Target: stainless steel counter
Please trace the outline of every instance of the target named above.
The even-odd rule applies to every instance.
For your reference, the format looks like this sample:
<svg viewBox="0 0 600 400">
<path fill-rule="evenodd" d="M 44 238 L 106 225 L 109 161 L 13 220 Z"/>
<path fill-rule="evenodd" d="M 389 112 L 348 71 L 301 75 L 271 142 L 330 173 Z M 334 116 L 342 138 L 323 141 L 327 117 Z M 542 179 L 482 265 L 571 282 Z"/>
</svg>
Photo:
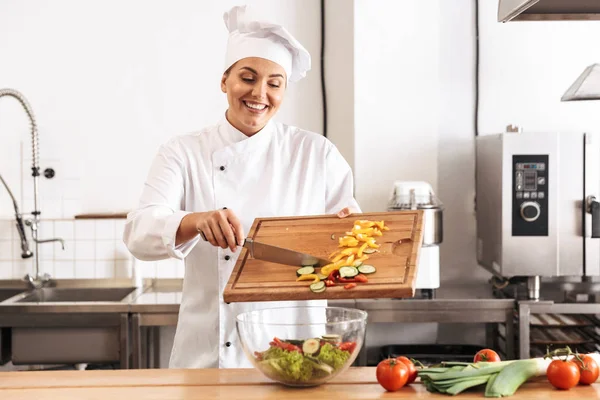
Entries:
<svg viewBox="0 0 600 400">
<path fill-rule="evenodd" d="M 54 287 L 65 288 L 123 288 L 132 287 L 132 292 L 119 301 L 50 302 L 24 303 L 19 302 L 28 292 L 14 296 L 0 303 L 0 326 L 11 326 L 11 324 L 36 324 L 40 317 L 51 320 L 55 314 L 72 314 L 72 318 L 86 319 L 85 315 L 95 314 L 99 318 L 111 313 L 121 315 L 122 325 L 126 315 L 131 334 L 121 338 L 123 354 L 131 354 L 131 365 L 127 357 L 122 356 L 122 363 L 125 367 L 142 368 L 158 365 L 159 343 L 159 334 L 158 329 L 162 326 L 176 326 L 181 301 L 183 281 L 179 279 L 146 279 L 141 288 L 133 288 L 131 280 L 59 280 Z M 447 285 L 437 290 L 436 298 L 431 300 L 411 299 L 338 300 L 329 302 L 329 305 L 356 308 L 368 311 L 368 324 L 402 322 L 479 323 L 490 325 L 505 324 L 507 341 L 506 349 L 507 355 L 512 358 L 514 354 L 513 343 L 514 332 L 513 315 L 515 304 L 514 300 L 493 298 L 490 288 L 485 285 Z M 10 281 L 0 281 L 0 288 L 24 287 L 22 282 Z M 366 354 L 362 353 L 359 363 L 366 365 Z"/>
<path fill-rule="evenodd" d="M 82 291 L 76 296 L 82 298 L 74 301 L 54 301 L 51 297 L 43 301 L 32 301 L 24 302 L 22 301 L 36 291 L 28 288 L 24 282 L 16 281 L 0 281 L 0 290 L 5 289 L 16 290 L 23 289 L 19 293 L 0 302 L 0 315 L 10 314 L 39 313 L 113 313 L 146 312 L 177 312 L 181 301 L 182 279 L 147 279 L 143 281 L 142 287 L 135 287 L 133 282 L 128 279 L 74 279 L 72 280 L 56 280 L 47 288 Z M 124 288 L 125 296 L 115 300 L 94 300 L 93 291 L 123 289 Z M 86 300 L 86 291 L 89 293 Z"/>
<path fill-rule="evenodd" d="M 0 360 L 7 360 L 7 348 L 11 349 L 12 362 L 16 364 L 100 362 L 119 362 L 121 368 L 129 368 L 131 352 L 130 315 L 147 315 L 160 316 L 154 312 L 162 312 L 163 323 L 175 323 L 181 300 L 182 279 L 166 280 L 148 279 L 143 281 L 141 287 L 136 287 L 130 279 L 78 279 L 53 281 L 42 289 L 32 290 L 22 281 L 0 281 L 0 290 L 11 295 L 0 301 L 0 329 Z"/>
</svg>

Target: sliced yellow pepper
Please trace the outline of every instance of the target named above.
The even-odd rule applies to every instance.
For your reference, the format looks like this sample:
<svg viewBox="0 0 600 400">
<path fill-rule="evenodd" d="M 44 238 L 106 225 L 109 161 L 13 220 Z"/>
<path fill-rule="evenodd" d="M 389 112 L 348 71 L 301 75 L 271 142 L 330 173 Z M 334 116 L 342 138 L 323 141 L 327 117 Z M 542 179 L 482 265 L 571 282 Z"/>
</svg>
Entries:
<svg viewBox="0 0 600 400">
<path fill-rule="evenodd" d="M 347 248 L 341 251 L 340 254 L 347 256 L 349 256 L 353 254 L 356 254 L 358 250 L 358 247 L 349 247 L 351 248 Z"/>
<path fill-rule="evenodd" d="M 362 262 L 368 259 L 370 257 L 367 255 L 362 255 L 364 256 L 360 257 L 354 261 L 358 261 Z"/>
<path fill-rule="evenodd" d="M 356 238 L 347 236 L 343 238 L 340 238 L 339 243 L 339 247 L 350 246 L 355 246 L 358 244 L 358 240 Z"/>
<path fill-rule="evenodd" d="M 373 226 L 376 223 L 368 220 L 358 220 L 353 223 L 363 228 L 368 228 Z"/>
<path fill-rule="evenodd" d="M 338 255 L 331 260 L 334 264 L 335 263 L 341 259 L 346 255 L 348 254 L 342 254 L 342 253 L 341 251 Z"/>
<path fill-rule="evenodd" d="M 346 265 L 346 261 L 347 260 L 343 259 L 332 264 L 328 264 L 327 266 L 321 268 L 321 274 L 325 275 L 329 275 L 332 271 L 339 269 L 342 266 Z"/>
<path fill-rule="evenodd" d="M 298 280 L 296 281 L 302 281 L 313 280 L 313 283 L 316 283 L 320 281 L 320 278 L 315 274 L 305 274 L 307 275 L 302 275 L 296 279 Z"/>
<path fill-rule="evenodd" d="M 371 235 L 373 231 L 373 228 L 365 228 L 363 229 L 354 229 L 353 231 L 355 235 L 358 234 L 362 234 Z"/>
<path fill-rule="evenodd" d="M 355 255 L 354 254 L 350 255 L 347 259 L 346 264 L 348 265 L 352 265 L 353 261 L 354 261 Z"/>
<path fill-rule="evenodd" d="M 357 253 L 357 257 L 359 258 L 363 256 L 363 251 L 367 248 L 368 244 L 368 243 L 365 242 L 365 243 L 361 245 Z"/>
<path fill-rule="evenodd" d="M 369 236 L 362 234 L 357 234 L 356 237 L 357 240 L 362 241 L 366 241 L 369 237 Z"/>
<path fill-rule="evenodd" d="M 323 271 L 323 269 L 329 268 L 333 266 L 335 264 L 333 263 L 329 264 L 328 264 L 322 267 L 321 266 L 321 271 Z"/>
</svg>

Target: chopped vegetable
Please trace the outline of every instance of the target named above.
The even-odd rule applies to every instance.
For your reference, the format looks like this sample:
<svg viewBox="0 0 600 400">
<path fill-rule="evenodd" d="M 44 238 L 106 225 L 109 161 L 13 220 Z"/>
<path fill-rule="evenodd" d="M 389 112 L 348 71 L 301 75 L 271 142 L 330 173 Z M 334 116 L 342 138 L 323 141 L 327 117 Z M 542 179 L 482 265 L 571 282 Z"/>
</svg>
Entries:
<svg viewBox="0 0 600 400">
<path fill-rule="evenodd" d="M 320 278 L 315 274 L 310 274 L 306 275 L 302 275 L 300 276 L 295 280 L 299 281 L 302 281 L 313 280 L 314 283 L 316 283 L 320 281 Z"/>
<path fill-rule="evenodd" d="M 315 270 L 313 266 L 306 266 L 299 268 L 296 272 L 297 276 L 300 277 L 301 275 L 305 275 L 314 274 L 315 272 Z"/>
<path fill-rule="evenodd" d="M 309 339 L 302 341 L 285 341 L 275 338 L 270 344 L 270 348 L 263 352 L 255 352 L 256 359 L 258 368 L 268 376 L 279 381 L 291 383 L 305 383 L 316 382 L 331 375 L 343 367 L 351 356 L 351 351 L 339 348 L 337 344 L 326 341 L 322 342 L 318 339 Z M 300 349 L 289 342 L 302 342 L 302 349 Z M 294 350 L 286 350 L 285 346 L 293 346 Z M 345 345 L 349 349 L 351 345 Z M 356 345 L 353 341 L 354 345 L 353 352 Z"/>
<path fill-rule="evenodd" d="M 324 275 L 320 273 L 315 274 L 318 276 L 321 281 L 325 280 L 327 279 L 327 275 Z"/>
<path fill-rule="evenodd" d="M 316 339 L 312 338 L 304 341 L 302 346 L 302 350 L 305 355 L 314 355 L 319 352 L 320 346 L 320 341 Z"/>
<path fill-rule="evenodd" d="M 329 254 L 328 258 L 332 262 L 324 266 L 316 274 L 314 266 L 304 265 L 296 271 L 297 281 L 305 281 L 312 280 L 310 290 L 316 293 L 321 293 L 328 287 L 332 287 L 339 283 L 346 284 L 345 289 L 351 289 L 358 283 L 365 283 L 369 281 L 363 274 L 372 274 L 376 272 L 374 265 L 365 265 L 364 262 L 369 258 L 369 254 L 377 252 L 380 245 L 376 243 L 375 237 L 383 236 L 383 231 L 389 230 L 383 221 L 355 220 L 351 231 L 346 232 L 344 236 L 338 236 L 339 249 Z M 336 235 L 332 234 L 331 239 L 335 241 Z"/>
<path fill-rule="evenodd" d="M 376 272 L 376 268 L 374 266 L 366 264 L 365 264 L 358 266 L 358 270 L 360 273 L 367 274 L 371 274 Z"/>
<path fill-rule="evenodd" d="M 358 275 L 359 271 L 358 269 L 352 266 L 344 266 L 339 269 L 340 277 L 344 278 L 349 277 L 353 277 L 357 275 Z"/>
<path fill-rule="evenodd" d="M 321 337 L 324 341 L 328 341 L 334 344 L 340 343 L 342 339 L 340 335 L 334 334 L 325 334 L 327 335 L 322 335 Z"/>
<path fill-rule="evenodd" d="M 310 285 L 310 290 L 315 293 L 320 293 L 325 291 L 326 290 L 326 286 L 324 282 L 319 280 L 319 281 Z"/>
</svg>

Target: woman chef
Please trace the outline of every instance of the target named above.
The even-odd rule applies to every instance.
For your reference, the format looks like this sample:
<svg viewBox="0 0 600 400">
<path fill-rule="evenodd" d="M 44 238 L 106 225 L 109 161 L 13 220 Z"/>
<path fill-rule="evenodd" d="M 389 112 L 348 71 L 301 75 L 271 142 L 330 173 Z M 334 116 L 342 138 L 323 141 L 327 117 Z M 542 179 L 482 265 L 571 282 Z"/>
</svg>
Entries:
<svg viewBox="0 0 600 400">
<path fill-rule="evenodd" d="M 133 255 L 140 260 L 159 260 L 171 257 L 185 260 L 185 276 L 178 324 L 170 361 L 170 368 L 251 367 L 236 337 L 235 318 L 239 313 L 254 309 L 296 304 L 296 302 L 238 303 L 225 304 L 222 299 L 222 294 L 247 233 L 256 217 L 311 215 L 337 213 L 341 217 L 360 210 L 353 196 L 353 181 L 351 169 L 334 145 L 321 135 L 272 121 L 282 102 L 288 81 L 295 82 L 302 78 L 310 68 L 310 56 L 300 43 L 281 26 L 250 19 L 244 6 L 233 8 L 223 16 L 229 32 L 225 70 L 221 82 L 221 89 L 227 96 L 229 106 L 223 117 L 217 124 L 193 133 L 175 137 L 161 147 L 153 162 L 137 209 L 129 213 L 124 233 L 124 241 Z"/>
</svg>

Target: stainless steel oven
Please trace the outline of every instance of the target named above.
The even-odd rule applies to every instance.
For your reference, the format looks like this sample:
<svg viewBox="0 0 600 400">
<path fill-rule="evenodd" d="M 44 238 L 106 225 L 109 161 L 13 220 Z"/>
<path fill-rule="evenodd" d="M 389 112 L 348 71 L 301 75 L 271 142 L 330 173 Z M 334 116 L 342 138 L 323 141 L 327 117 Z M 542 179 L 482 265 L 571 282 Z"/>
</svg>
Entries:
<svg viewBox="0 0 600 400">
<path fill-rule="evenodd" d="M 557 277 L 574 276 L 579 277 L 600 275 L 600 186 L 600 135 L 587 133 L 531 133 L 507 132 L 499 134 L 478 136 L 476 140 L 476 206 L 477 228 L 477 257 L 479 264 L 495 274 L 504 277 Z"/>
</svg>

